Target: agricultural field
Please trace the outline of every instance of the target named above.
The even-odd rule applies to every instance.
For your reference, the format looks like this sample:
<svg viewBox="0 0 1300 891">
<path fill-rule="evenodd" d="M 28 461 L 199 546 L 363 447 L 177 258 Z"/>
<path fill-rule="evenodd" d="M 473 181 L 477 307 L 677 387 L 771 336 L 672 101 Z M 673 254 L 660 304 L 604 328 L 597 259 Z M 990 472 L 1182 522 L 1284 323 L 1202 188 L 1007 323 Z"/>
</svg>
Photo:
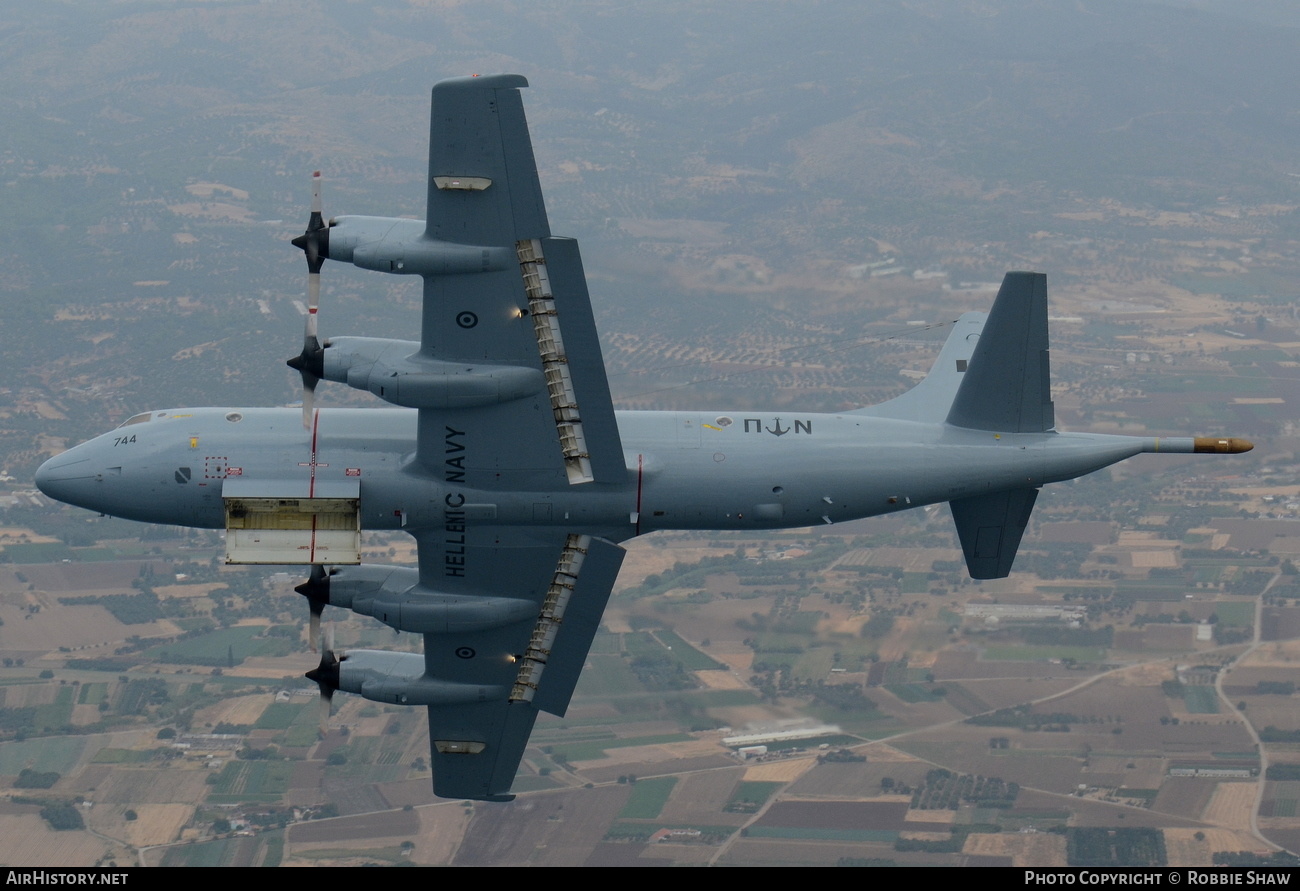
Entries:
<svg viewBox="0 0 1300 891">
<path fill-rule="evenodd" d="M 1059 585 L 1031 576 L 986 586 L 953 586 L 944 560 L 931 556 L 928 571 L 903 546 L 878 549 L 907 570 L 863 559 L 764 569 L 762 594 L 729 596 L 744 580 L 723 562 L 691 578 L 718 594 L 683 598 L 678 587 L 614 599 L 568 716 L 540 721 L 517 788 L 531 796 L 590 794 L 584 785 L 621 791 L 601 834 L 607 841 L 590 849 L 593 863 L 612 856 L 609 839 L 632 845 L 618 854 L 695 863 L 704 850 L 725 846 L 724 861 L 749 849 L 748 839 L 764 838 L 771 862 L 826 862 L 809 844 L 851 860 L 1026 862 L 1067 857 L 1069 838 L 1050 834 L 1025 842 L 1020 829 L 1106 824 L 1098 807 L 1114 809 L 1113 821 L 1137 808 L 1171 832 L 1187 820 L 1233 839 L 1248 831 L 1255 786 L 1247 732 L 1208 680 L 1242 651 L 1154 634 L 1180 626 L 1178 610 L 1225 627 L 1253 628 L 1251 603 L 1199 587 L 1190 601 L 1179 589 L 1131 578 L 1123 585 Z M 146 670 L 56 667 L 51 679 L 15 665 L 1 690 L 4 710 L 37 731 L 77 724 L 122 722 L 119 733 L 59 738 L 59 745 L 0 743 L 0 770 L 16 776 L 20 768 L 58 772 L 57 790 L 87 789 L 100 804 L 91 823 L 130 848 L 209 836 L 212 840 L 160 855 L 160 863 L 397 862 L 422 856 L 466 862 L 490 855 L 472 852 L 479 819 L 458 820 L 459 845 L 430 847 L 392 828 L 362 829 L 345 815 L 388 812 L 396 803 L 428 801 L 427 737 L 409 712 L 346 700 L 322 740 L 309 689 L 292 680 L 309 659 L 301 640 L 270 622 L 196 629 L 181 644 L 157 642 L 138 651 Z M 1234 666 L 1225 692 L 1271 726 L 1294 730 L 1287 696 L 1289 650 L 1257 649 Z M 800 743 L 771 745 L 772 754 L 739 772 L 723 733 L 816 722 L 838 728 Z M 999 622 L 996 628 L 968 609 L 994 596 L 1013 620 L 1017 610 L 1099 603 L 1082 629 Z M 809 552 L 873 553 L 864 536 L 819 534 L 792 541 Z M 1271 783 L 1268 821 L 1291 820 L 1298 799 L 1286 783 Z M 199 749 L 171 749 L 156 731 L 186 714 Z M 243 813 L 268 828 L 254 840 L 223 838 L 214 830 Z M 1248 772 L 1241 780 L 1172 777 L 1173 768 L 1221 765 Z M 985 801 L 986 789 L 1031 790 L 1055 803 L 1027 808 L 1020 797 Z M 705 541 L 694 552 L 711 559 L 749 549 L 743 541 Z M 1157 857 L 1156 848 L 1111 848 L 1108 857 Z M 75 598 L 49 608 L 51 615 L 102 608 L 76 604 Z M 1143 557 L 1129 573 L 1179 568 Z M 327 819 L 296 826 L 289 806 Z M 936 764 L 953 773 L 952 789 L 932 779 Z M 1056 522 L 1052 541 L 1077 537 L 1068 523 Z M 671 833 L 663 848 L 647 846 L 656 827 Z M 1201 843 L 1177 835 L 1181 858 Z M 814 593 L 795 596 L 790 572 Z M 1179 590 L 1179 599 L 1151 599 L 1154 592 Z M 1098 846 L 1091 835 L 1074 846 L 1086 852 Z M 1115 549 L 1104 529 L 1096 546 Z M 1151 538 L 1132 540 L 1151 554 Z"/>
</svg>

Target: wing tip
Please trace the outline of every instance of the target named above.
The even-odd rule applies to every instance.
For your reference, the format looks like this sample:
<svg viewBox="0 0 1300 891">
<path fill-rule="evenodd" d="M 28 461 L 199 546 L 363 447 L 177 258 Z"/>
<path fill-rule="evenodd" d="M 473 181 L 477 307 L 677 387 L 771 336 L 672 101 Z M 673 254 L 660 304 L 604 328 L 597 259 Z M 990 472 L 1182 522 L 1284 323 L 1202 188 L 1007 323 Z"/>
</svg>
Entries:
<svg viewBox="0 0 1300 891">
<path fill-rule="evenodd" d="M 494 74 L 490 75 L 473 75 L 454 77 L 440 81 L 433 86 L 434 93 L 450 90 L 469 90 L 512 89 L 525 88 L 529 86 L 528 80 L 524 76 L 515 74 Z"/>
</svg>

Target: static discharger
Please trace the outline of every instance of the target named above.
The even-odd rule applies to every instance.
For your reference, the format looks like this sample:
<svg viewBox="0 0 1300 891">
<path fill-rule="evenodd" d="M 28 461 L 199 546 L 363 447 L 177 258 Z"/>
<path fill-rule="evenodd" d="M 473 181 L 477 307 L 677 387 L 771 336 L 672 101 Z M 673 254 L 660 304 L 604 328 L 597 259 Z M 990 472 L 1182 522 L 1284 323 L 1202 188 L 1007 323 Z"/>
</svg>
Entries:
<svg viewBox="0 0 1300 891">
<path fill-rule="evenodd" d="M 1143 452 L 1152 453 L 1203 453 L 1238 454 L 1251 451 L 1255 446 L 1252 442 L 1243 438 L 1233 437 L 1218 438 L 1214 437 L 1171 437 L 1148 440 L 1144 445 Z"/>
</svg>

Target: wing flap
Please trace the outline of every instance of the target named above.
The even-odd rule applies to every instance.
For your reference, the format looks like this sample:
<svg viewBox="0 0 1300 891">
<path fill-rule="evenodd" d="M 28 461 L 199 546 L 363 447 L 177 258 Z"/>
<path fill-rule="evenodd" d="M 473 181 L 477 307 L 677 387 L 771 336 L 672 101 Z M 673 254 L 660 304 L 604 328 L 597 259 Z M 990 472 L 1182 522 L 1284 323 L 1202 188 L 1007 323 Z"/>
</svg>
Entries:
<svg viewBox="0 0 1300 891">
<path fill-rule="evenodd" d="M 570 483 L 622 481 L 627 473 L 577 241 L 566 238 L 544 238 L 520 244 L 520 260 L 542 368 L 547 379 L 553 415 L 565 460 Z"/>
<path fill-rule="evenodd" d="M 536 708 L 560 716 L 564 715 L 584 665 L 625 554 L 624 549 L 603 540 L 584 536 L 571 536 L 565 552 L 578 552 L 582 563 L 576 566 L 562 557 L 523 659 L 512 697 L 531 702 Z"/>
</svg>

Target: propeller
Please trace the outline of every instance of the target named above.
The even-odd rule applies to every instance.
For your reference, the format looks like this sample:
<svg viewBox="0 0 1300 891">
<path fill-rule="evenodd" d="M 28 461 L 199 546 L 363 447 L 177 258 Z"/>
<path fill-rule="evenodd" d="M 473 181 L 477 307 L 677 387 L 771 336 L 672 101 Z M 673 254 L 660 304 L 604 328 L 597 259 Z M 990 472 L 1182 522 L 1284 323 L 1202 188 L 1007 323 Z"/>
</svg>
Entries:
<svg viewBox="0 0 1300 891">
<path fill-rule="evenodd" d="M 328 570 L 321 564 L 313 564 L 308 579 L 293 589 L 307 598 L 310 612 L 309 629 L 309 639 L 312 652 L 317 652 L 316 642 L 321 632 L 321 616 L 325 607 L 329 602 L 330 578 L 334 571 Z"/>
<path fill-rule="evenodd" d="M 300 372 L 302 383 L 303 421 L 304 427 L 310 429 L 316 387 L 323 375 L 323 348 L 318 340 L 317 318 L 320 290 L 320 273 L 324 260 L 328 258 L 329 230 L 323 219 L 321 195 L 321 172 L 315 171 L 312 177 L 312 201 L 308 224 L 304 234 L 293 239 L 291 243 L 305 252 L 308 268 L 308 308 L 302 352 L 287 361 L 288 366 Z"/>
<path fill-rule="evenodd" d="M 320 691 L 320 730 L 322 737 L 327 734 L 333 694 L 339 687 L 341 662 L 347 658 L 346 653 L 335 653 L 332 629 L 330 627 L 322 638 L 322 656 L 318 667 L 306 673 L 307 678 L 317 683 Z"/>
</svg>

